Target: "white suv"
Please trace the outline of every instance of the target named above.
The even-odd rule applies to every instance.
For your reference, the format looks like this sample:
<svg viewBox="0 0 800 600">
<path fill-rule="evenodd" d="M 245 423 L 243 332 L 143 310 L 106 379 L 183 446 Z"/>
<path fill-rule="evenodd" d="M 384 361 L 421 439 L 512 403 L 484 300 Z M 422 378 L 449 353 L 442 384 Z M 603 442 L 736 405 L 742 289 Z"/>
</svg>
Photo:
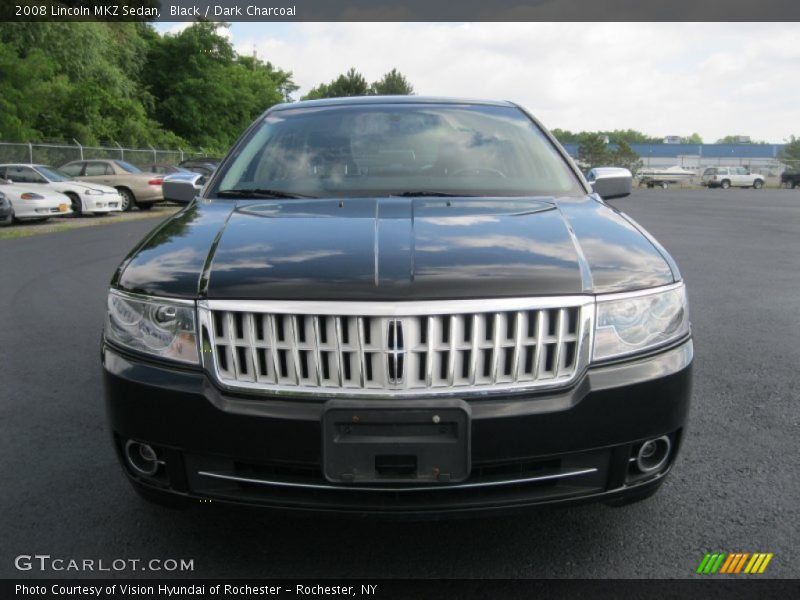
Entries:
<svg viewBox="0 0 800 600">
<path fill-rule="evenodd" d="M 751 174 L 745 167 L 711 167 L 706 168 L 702 176 L 702 185 L 709 187 L 720 187 L 724 189 L 732 187 L 752 187 L 756 189 L 762 188 L 764 184 L 764 177 L 759 174 Z"/>
</svg>

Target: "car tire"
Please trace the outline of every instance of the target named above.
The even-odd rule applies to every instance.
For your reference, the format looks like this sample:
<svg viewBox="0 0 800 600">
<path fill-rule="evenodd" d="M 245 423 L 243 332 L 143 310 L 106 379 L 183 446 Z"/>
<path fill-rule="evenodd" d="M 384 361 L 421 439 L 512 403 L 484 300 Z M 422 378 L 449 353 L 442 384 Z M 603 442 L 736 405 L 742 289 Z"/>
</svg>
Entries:
<svg viewBox="0 0 800 600">
<path fill-rule="evenodd" d="M 140 204 L 137 204 L 138 208 L 143 211 L 148 211 L 152 209 L 154 204 L 155 203 L 144 203 Z"/>
<path fill-rule="evenodd" d="M 720 185 L 721 188 L 724 189 L 728 189 L 732 186 L 731 185 L 729 180 L 723 180 Z"/>
<path fill-rule="evenodd" d="M 3 220 L 0 220 L 0 227 L 5 226 L 9 226 L 13 224 L 15 219 L 13 211 L 8 217 Z"/>
<path fill-rule="evenodd" d="M 756 179 L 753 184 L 753 188 L 756 189 L 761 189 L 763 186 L 763 180 L 757 179 Z"/>
<path fill-rule="evenodd" d="M 69 197 L 70 200 L 73 217 L 79 217 L 83 214 L 82 207 L 82 203 L 79 196 L 77 194 L 70 192 L 64 194 Z"/>
<path fill-rule="evenodd" d="M 122 201 L 121 212 L 128 212 L 134 208 L 135 204 L 135 198 L 130 190 L 126 188 L 116 188 L 122 197 Z"/>
<path fill-rule="evenodd" d="M 139 497 L 152 504 L 175 510 L 184 510 L 190 507 L 191 501 L 187 498 L 146 486 L 132 481 L 132 486 Z"/>
</svg>

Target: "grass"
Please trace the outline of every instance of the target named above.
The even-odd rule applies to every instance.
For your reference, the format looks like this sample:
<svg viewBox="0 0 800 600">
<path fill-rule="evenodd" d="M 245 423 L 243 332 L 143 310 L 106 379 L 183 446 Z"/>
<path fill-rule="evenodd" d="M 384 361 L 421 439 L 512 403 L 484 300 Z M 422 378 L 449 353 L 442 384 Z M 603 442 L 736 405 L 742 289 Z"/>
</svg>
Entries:
<svg viewBox="0 0 800 600">
<path fill-rule="evenodd" d="M 140 211 L 136 210 L 128 213 L 113 213 L 109 215 L 76 217 L 55 217 L 43 222 L 19 222 L 10 226 L 0 227 L 0 239 L 13 239 L 42 234 L 54 233 L 87 227 L 100 226 L 146 219 L 165 218 L 180 210 L 180 207 L 170 206 L 156 206 L 148 211 Z"/>
</svg>

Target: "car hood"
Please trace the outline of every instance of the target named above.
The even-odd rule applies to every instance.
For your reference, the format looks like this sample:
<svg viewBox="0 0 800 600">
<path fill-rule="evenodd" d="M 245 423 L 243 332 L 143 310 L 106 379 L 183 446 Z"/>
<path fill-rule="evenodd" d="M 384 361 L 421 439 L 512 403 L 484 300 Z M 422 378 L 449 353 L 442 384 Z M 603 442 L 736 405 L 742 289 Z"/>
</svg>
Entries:
<svg viewBox="0 0 800 600">
<path fill-rule="evenodd" d="M 16 182 L 9 184 L 4 184 L 0 185 L 0 192 L 5 192 L 15 194 L 19 194 L 27 192 L 35 193 L 49 200 L 61 202 L 69 202 L 69 198 L 61 193 L 45 185 L 37 184 L 33 184 L 17 183 Z"/>
<path fill-rule="evenodd" d="M 54 182 L 52 185 L 60 191 L 74 191 L 79 193 L 83 193 L 87 190 L 94 190 L 101 191 L 105 194 L 118 194 L 118 191 L 114 187 L 104 185 L 73 180 L 72 181 Z"/>
<path fill-rule="evenodd" d="M 667 254 L 630 219 L 591 196 L 579 199 L 527 198 L 377 198 L 249 201 L 237 203 L 216 200 L 194 203 L 158 227 L 120 266 L 113 284 L 129 291 L 167 296 L 242 299 L 396 300 L 557 295 L 621 291 L 674 282 L 678 274 Z"/>
</svg>

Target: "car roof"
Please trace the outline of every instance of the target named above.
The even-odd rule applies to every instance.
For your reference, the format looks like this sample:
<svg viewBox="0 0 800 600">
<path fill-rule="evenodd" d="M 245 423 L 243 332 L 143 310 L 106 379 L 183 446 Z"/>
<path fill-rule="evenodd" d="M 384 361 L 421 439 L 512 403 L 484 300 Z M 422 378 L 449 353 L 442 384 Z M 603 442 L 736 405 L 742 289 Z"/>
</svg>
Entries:
<svg viewBox="0 0 800 600">
<path fill-rule="evenodd" d="M 270 108 L 269 111 L 328 106 L 346 106 L 392 104 L 438 104 L 495 106 L 516 107 L 515 103 L 508 101 L 446 97 L 401 95 L 396 96 L 360 96 L 319 99 L 277 104 Z"/>
</svg>

